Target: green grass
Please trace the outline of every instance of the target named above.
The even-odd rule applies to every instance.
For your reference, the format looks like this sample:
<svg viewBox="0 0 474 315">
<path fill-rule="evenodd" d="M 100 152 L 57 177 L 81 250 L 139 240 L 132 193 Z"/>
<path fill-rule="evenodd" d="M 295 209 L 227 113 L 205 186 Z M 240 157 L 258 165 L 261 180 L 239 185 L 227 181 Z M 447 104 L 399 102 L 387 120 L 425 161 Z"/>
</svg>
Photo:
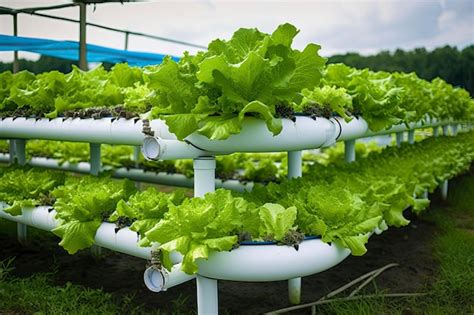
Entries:
<svg viewBox="0 0 474 315">
<path fill-rule="evenodd" d="M 153 311 L 145 310 L 144 305 L 139 305 L 134 301 L 133 296 L 126 296 L 119 299 L 110 294 L 98 289 L 92 289 L 69 283 L 63 286 L 55 286 L 52 282 L 55 273 L 39 273 L 27 278 L 21 278 L 11 277 L 10 274 L 14 267 L 14 259 L 12 258 L 0 262 L 0 314 L 28 314 L 43 315 L 50 314 L 82 314 L 86 315 L 95 314 L 154 314 L 159 315 L 166 314 L 158 310 Z M 183 306 L 186 302 L 186 298 L 181 297 L 171 302 L 174 310 L 171 314 L 188 314 L 191 312 L 183 310 Z"/>
<path fill-rule="evenodd" d="M 317 314 L 334 314 L 341 315 L 364 314 L 429 314 L 437 315 L 454 314 L 474 314 L 474 176 L 472 172 L 471 174 L 450 182 L 448 205 L 444 206 L 435 206 L 427 213 L 423 214 L 423 218 L 435 223 L 439 232 L 433 240 L 434 254 L 439 264 L 439 274 L 426 288 L 423 292 L 429 292 L 427 296 L 412 298 L 383 298 L 383 292 L 375 290 L 379 297 L 375 298 L 331 303 L 317 308 Z"/>
</svg>

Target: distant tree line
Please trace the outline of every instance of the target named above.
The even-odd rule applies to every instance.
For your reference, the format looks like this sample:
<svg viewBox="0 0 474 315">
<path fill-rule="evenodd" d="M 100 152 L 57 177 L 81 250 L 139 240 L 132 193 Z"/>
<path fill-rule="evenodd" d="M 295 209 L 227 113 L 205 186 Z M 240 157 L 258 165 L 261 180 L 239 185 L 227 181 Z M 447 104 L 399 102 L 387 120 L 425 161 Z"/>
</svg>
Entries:
<svg viewBox="0 0 474 315">
<path fill-rule="evenodd" d="M 416 72 L 419 77 L 429 80 L 438 77 L 442 78 L 455 86 L 461 86 L 468 90 L 474 97 L 474 44 L 461 50 L 448 46 L 442 47 L 429 51 L 424 48 L 418 48 L 410 51 L 406 51 L 399 49 L 393 52 L 383 51 L 377 54 L 368 56 L 363 56 L 357 53 L 349 53 L 341 55 L 336 55 L 329 58 L 329 63 L 336 63 L 341 62 L 353 67 L 360 68 L 368 68 L 377 71 L 383 70 L 387 71 Z M 76 61 L 61 59 L 46 56 L 42 56 L 36 61 L 31 61 L 23 59 L 19 59 L 19 65 L 21 70 L 28 70 L 34 73 L 40 73 L 53 70 L 57 70 L 66 73 L 71 71 L 73 64 L 77 65 Z M 0 62 L 0 71 L 12 70 L 12 63 L 4 63 Z M 110 63 L 105 66 L 110 69 Z"/>
<path fill-rule="evenodd" d="M 19 66 L 20 70 L 27 70 L 36 74 L 50 71 L 55 70 L 65 73 L 69 73 L 72 69 L 72 65 L 78 65 L 77 61 L 56 58 L 42 55 L 37 61 L 33 61 L 20 58 L 19 61 Z M 0 72 L 9 70 L 11 71 L 13 67 L 12 63 L 6 63 L 0 62 Z"/>
<path fill-rule="evenodd" d="M 429 80 L 439 77 L 453 85 L 463 87 L 467 90 L 474 96 L 474 45 L 471 45 L 461 50 L 450 46 L 442 47 L 429 51 L 424 48 L 418 48 L 410 51 L 406 51 L 399 49 L 393 52 L 383 51 L 377 54 L 368 56 L 362 56 L 357 53 L 349 53 L 341 55 L 335 55 L 329 58 L 329 63 L 337 63 L 341 62 L 356 68 L 368 68 L 377 71 L 381 71 L 416 72 L 419 77 Z"/>
</svg>

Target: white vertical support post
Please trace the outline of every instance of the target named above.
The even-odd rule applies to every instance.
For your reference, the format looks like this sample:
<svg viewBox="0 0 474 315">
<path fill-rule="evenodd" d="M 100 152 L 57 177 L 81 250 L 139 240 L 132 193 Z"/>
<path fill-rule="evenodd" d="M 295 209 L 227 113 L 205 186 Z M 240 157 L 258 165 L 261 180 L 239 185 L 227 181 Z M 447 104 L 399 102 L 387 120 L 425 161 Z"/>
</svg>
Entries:
<svg viewBox="0 0 474 315">
<path fill-rule="evenodd" d="M 22 139 L 15 139 L 10 141 L 10 149 L 13 145 L 13 149 L 14 155 L 13 162 L 15 162 L 22 166 L 26 165 L 26 140 Z M 28 243 L 27 225 L 21 223 L 17 223 L 17 238 L 20 244 L 24 245 Z"/>
<path fill-rule="evenodd" d="M 10 164 L 14 164 L 16 159 L 15 140 L 11 139 L 9 141 L 9 162 Z"/>
<path fill-rule="evenodd" d="M 215 174 L 216 162 L 214 157 L 200 157 L 193 160 L 194 171 L 194 197 L 202 197 L 207 193 L 215 191 Z M 197 303 L 198 315 L 209 315 L 218 314 L 218 285 L 217 280 L 208 278 L 198 275 L 196 276 L 197 296 Z"/>
<path fill-rule="evenodd" d="M 95 143 L 90 143 L 90 174 L 96 176 L 100 173 L 101 165 L 101 144 Z"/>
<path fill-rule="evenodd" d="M 345 151 L 345 161 L 349 163 L 354 162 L 356 159 L 356 153 L 355 148 L 356 140 L 354 139 L 352 140 L 350 140 L 344 141 Z"/>
<path fill-rule="evenodd" d="M 17 139 L 13 140 L 15 144 L 14 143 L 15 151 L 15 156 L 18 164 L 23 166 L 24 165 L 26 164 L 26 140 L 22 139 Z"/>
<path fill-rule="evenodd" d="M 101 144 L 99 143 L 91 143 L 89 144 L 90 150 L 90 174 L 95 176 L 99 175 L 101 168 Z M 91 248 L 92 257 L 93 256 L 97 259 L 99 259 L 102 255 L 102 250 L 100 246 L 94 245 Z"/>
<path fill-rule="evenodd" d="M 423 193 L 422 197 L 425 199 L 428 199 L 429 195 L 428 194 L 428 190 L 425 190 Z"/>
<path fill-rule="evenodd" d="M 444 180 L 440 187 L 441 189 L 441 194 L 442 200 L 446 201 L 448 197 L 448 187 L 449 183 L 448 180 Z"/>
<path fill-rule="evenodd" d="M 287 175 L 288 179 L 300 177 L 302 176 L 302 151 L 288 151 L 288 171 Z M 296 278 L 288 279 L 288 292 L 289 302 L 295 305 L 301 303 L 301 277 Z"/>
<path fill-rule="evenodd" d="M 414 144 L 415 140 L 415 130 L 413 129 L 411 130 L 409 130 L 408 133 L 408 143 L 410 144 Z"/>
<path fill-rule="evenodd" d="M 208 278 L 198 275 L 196 277 L 197 293 L 198 315 L 218 315 L 218 285 L 217 280 Z"/>
<path fill-rule="evenodd" d="M 141 147 L 139 146 L 134 146 L 133 149 L 133 153 L 132 160 L 134 163 L 134 167 L 137 168 L 139 167 L 139 163 L 141 151 Z M 135 181 L 135 187 L 138 189 L 140 189 L 141 185 L 141 183 L 137 181 L 136 183 Z"/>
<path fill-rule="evenodd" d="M 214 157 L 201 157 L 194 159 L 193 165 L 194 167 L 194 197 L 203 197 L 206 193 L 215 191 L 215 174 L 216 162 Z"/>
<path fill-rule="evenodd" d="M 288 171 L 287 175 L 288 179 L 294 178 L 303 176 L 302 175 L 302 151 L 289 151 L 288 154 Z"/>
<path fill-rule="evenodd" d="M 433 127 L 433 137 L 438 137 L 439 135 L 439 130 L 438 126 L 434 126 L 436 127 Z"/>
<path fill-rule="evenodd" d="M 404 133 L 402 132 L 398 132 L 394 135 L 396 135 L 396 143 L 397 147 L 400 147 L 402 142 L 403 142 L 404 138 Z"/>
<path fill-rule="evenodd" d="M 458 133 L 458 124 L 452 124 L 451 126 L 451 130 L 452 136 L 456 136 Z"/>
<path fill-rule="evenodd" d="M 132 159 L 134 162 L 135 169 L 139 167 L 139 162 L 140 158 L 141 150 L 140 146 L 134 146 L 133 155 Z"/>
<path fill-rule="evenodd" d="M 442 132 L 443 136 L 448 136 L 449 134 L 449 130 L 448 125 L 443 125 L 442 128 Z"/>
</svg>

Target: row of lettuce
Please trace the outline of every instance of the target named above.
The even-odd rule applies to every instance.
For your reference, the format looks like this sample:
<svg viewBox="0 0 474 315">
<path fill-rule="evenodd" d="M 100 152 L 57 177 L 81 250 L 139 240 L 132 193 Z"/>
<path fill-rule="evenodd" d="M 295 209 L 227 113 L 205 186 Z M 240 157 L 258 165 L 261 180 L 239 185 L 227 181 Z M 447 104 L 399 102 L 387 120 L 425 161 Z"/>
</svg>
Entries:
<svg viewBox="0 0 474 315">
<path fill-rule="evenodd" d="M 235 153 L 228 156 L 216 156 L 216 177 L 222 180 L 234 180 L 263 182 L 280 181 L 287 176 L 287 153 Z M 140 169 L 150 172 L 160 172 L 170 174 L 182 174 L 191 179 L 194 174 L 193 163 L 192 159 L 158 161 L 148 161 L 140 154 L 138 158 L 138 162 L 134 161 L 133 147 L 120 145 L 101 145 L 101 159 L 105 172 L 122 167 L 133 169 Z M 27 160 L 33 157 L 43 157 L 56 160 L 61 165 L 65 163 L 76 164 L 82 162 L 88 162 L 90 158 L 90 151 L 89 144 L 83 143 L 40 140 L 27 140 L 26 145 Z M 317 152 L 305 151 L 303 155 L 303 173 L 307 172 L 309 164 L 319 163 L 324 165 L 343 162 L 344 148 L 342 143 L 338 143 L 334 146 L 322 149 Z M 375 142 L 357 142 L 356 147 L 356 156 L 365 157 L 369 152 L 382 150 Z M 9 146 L 7 140 L 0 140 L 0 153 L 9 154 Z M 416 133 L 419 138 L 423 137 L 423 133 Z"/>
<path fill-rule="evenodd" d="M 177 62 L 170 58 L 165 59 L 162 64 L 140 68 L 132 68 L 125 64 L 117 64 L 108 72 L 101 66 L 86 72 L 74 68 L 70 74 L 63 74 L 56 71 L 35 75 L 26 71 L 15 74 L 8 72 L 0 73 L 0 113 L 2 117 L 15 116 L 58 117 L 91 117 L 96 118 L 106 116 L 154 118 L 164 119 L 171 131 L 181 139 L 196 131 L 212 139 L 223 139 L 240 132 L 245 117 L 251 116 L 263 119 L 271 132 L 276 135 L 282 130 L 281 118 L 295 119 L 297 115 L 321 116 L 328 117 L 336 115 L 348 120 L 353 116 L 364 116 L 372 130 L 377 131 L 394 124 L 418 121 L 429 117 L 447 120 L 471 120 L 474 114 L 474 102 L 467 91 L 453 86 L 438 78 L 430 82 L 418 78 L 416 74 L 376 72 L 367 69 L 359 70 L 340 64 L 325 65 L 327 60 L 319 55 L 320 46 L 310 43 L 302 51 L 292 48 L 293 39 L 299 31 L 292 25 L 283 23 L 271 34 L 262 33 L 256 29 L 238 29 L 230 40 L 216 39 L 209 44 L 207 51 L 192 55 L 186 54 Z"/>
<path fill-rule="evenodd" d="M 316 164 L 309 167 L 307 176 L 266 185 L 256 185 L 251 192 L 239 193 L 221 189 L 202 198 L 189 198 L 181 189 L 171 193 L 158 192 L 153 187 L 139 192 L 129 180 L 112 180 L 108 177 L 72 176 L 62 172 L 23 168 L 0 168 L 0 200 L 6 203 L 4 210 L 13 215 L 20 215 L 24 206 L 48 205 L 55 209 L 58 226 L 52 231 L 61 238 L 60 244 L 71 254 L 93 245 L 96 231 L 103 221 L 116 222 L 118 228 L 128 227 L 139 234 L 141 247 L 159 242 L 161 262 L 167 269 L 171 268 L 170 252 L 177 251 L 184 255 L 182 270 L 191 274 L 198 271 L 197 259 L 207 259 L 210 252 L 231 250 L 243 242 L 268 241 L 295 246 L 307 236 L 320 236 L 324 242 L 333 242 L 350 249 L 353 255 L 363 255 L 366 251 L 365 246 L 372 231 L 376 228 L 385 229 L 387 225 L 399 227 L 409 223 L 402 213 L 410 205 L 416 214 L 428 206 L 430 201 L 421 197 L 426 190 L 432 192 L 441 182 L 469 169 L 474 157 L 474 131 L 453 137 L 429 138 L 413 145 L 403 144 L 401 148 L 387 147 L 380 153 L 374 152 L 354 163 L 324 166 Z"/>
</svg>

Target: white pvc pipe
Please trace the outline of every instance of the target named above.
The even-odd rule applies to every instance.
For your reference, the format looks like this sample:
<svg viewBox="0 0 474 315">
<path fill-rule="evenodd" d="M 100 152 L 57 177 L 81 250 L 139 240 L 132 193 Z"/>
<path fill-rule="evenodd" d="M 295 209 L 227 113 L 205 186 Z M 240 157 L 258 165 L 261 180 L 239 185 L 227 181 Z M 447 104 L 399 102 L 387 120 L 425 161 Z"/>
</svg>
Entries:
<svg viewBox="0 0 474 315">
<path fill-rule="evenodd" d="M 287 175 L 289 179 L 293 178 L 302 177 L 302 151 L 288 151 L 288 173 Z M 295 305 L 300 303 L 301 299 L 301 279 L 299 276 L 298 278 L 288 279 L 288 292 L 289 302 Z"/>
<path fill-rule="evenodd" d="M 408 133 L 408 143 L 410 144 L 414 144 L 415 140 L 415 130 L 409 130 Z"/>
<path fill-rule="evenodd" d="M 273 135 L 267 128 L 263 120 L 257 119 L 252 117 L 248 117 L 244 120 L 241 132 L 239 134 L 231 135 L 227 140 L 212 140 L 202 135 L 195 133 L 186 138 L 189 142 L 205 151 L 230 153 L 231 152 L 261 152 L 294 151 L 309 149 L 318 148 L 324 145 L 329 145 L 335 142 L 340 130 L 339 126 L 332 121 L 319 117 L 314 120 L 308 117 L 296 117 L 296 123 L 288 119 L 282 119 L 283 128 L 278 135 Z"/>
<path fill-rule="evenodd" d="M 53 140 L 116 144 L 133 145 L 141 145 L 144 137 L 143 130 L 143 123 L 141 120 L 108 118 L 96 119 L 65 118 L 47 119 L 25 118 L 5 118 L 0 121 L 0 134 L 2 138 L 44 139 Z M 149 124 L 156 137 L 167 139 L 176 139 L 175 135 L 169 132 L 168 128 L 164 121 L 158 120 L 152 120 Z"/>
<path fill-rule="evenodd" d="M 203 157 L 194 159 L 194 197 L 203 197 L 206 193 L 215 191 L 215 174 L 216 162 L 214 157 Z"/>
<path fill-rule="evenodd" d="M 339 118 L 332 118 L 340 127 L 340 133 L 336 140 L 341 141 L 353 140 L 365 137 L 369 129 L 366 121 L 362 118 L 353 117 L 351 121 L 347 122 L 343 118 L 337 117 Z"/>
<path fill-rule="evenodd" d="M 374 132 L 368 129 L 367 124 L 362 118 L 354 118 L 348 123 L 339 118 L 328 119 L 320 117 L 313 118 L 298 116 L 295 123 L 288 119 L 282 119 L 283 128 L 280 134 L 274 136 L 267 128 L 263 120 L 252 117 L 246 117 L 243 122 L 243 127 L 240 133 L 232 136 L 225 140 L 211 140 L 201 134 L 195 133 L 186 138 L 193 146 L 186 148 L 185 143 L 172 141 L 164 144 L 170 148 L 163 151 L 161 159 L 172 159 L 174 154 L 184 154 L 180 150 L 186 152 L 187 156 L 196 150 L 211 152 L 222 154 L 234 152 L 260 152 L 293 151 L 318 148 L 323 146 L 327 146 L 338 140 L 347 140 L 404 131 L 411 129 L 436 126 L 442 123 L 432 119 L 424 123 L 411 123 L 408 127 L 404 124 L 395 125 L 388 129 Z M 98 119 L 60 118 L 53 119 L 15 118 L 5 118 L 0 120 L 0 138 L 42 139 L 96 143 L 102 143 L 132 145 L 142 145 L 144 138 L 142 120 L 107 118 Z M 158 120 L 153 120 L 149 122 L 154 137 L 163 140 L 176 140 L 176 136 L 170 132 L 164 121 Z"/>
<path fill-rule="evenodd" d="M 158 173 L 151 171 L 146 171 L 142 169 L 130 169 L 123 167 L 112 170 L 112 177 L 119 178 L 127 178 L 131 180 L 173 186 L 192 188 L 194 187 L 194 182 L 193 178 L 189 178 L 182 174 L 171 174 L 162 172 Z M 61 170 L 87 174 L 90 172 L 90 163 L 85 162 L 73 163 L 66 162 L 61 164 L 59 164 L 58 160 L 41 157 L 34 157 L 26 163 L 31 166 L 44 168 Z M 215 179 L 215 187 L 228 189 L 241 192 L 252 190 L 254 183 L 250 182 L 244 184 L 237 180 L 227 180 Z M 0 154 L 0 163 L 7 163 L 9 160 L 10 154 Z M 109 168 L 105 166 L 104 170 L 109 170 Z"/>
<path fill-rule="evenodd" d="M 105 248 L 148 260 L 151 259 L 151 249 L 148 247 L 140 247 L 137 243 L 139 239 L 138 234 L 127 228 L 120 229 L 117 233 L 115 231 L 116 225 L 112 223 L 102 223 L 97 231 L 94 239 L 96 244 Z M 8 205 L 0 201 L 0 217 L 12 221 L 17 222 L 44 230 L 50 231 L 56 227 L 57 223 L 55 219 L 56 212 L 54 210 L 50 211 L 51 207 L 45 206 L 30 208 L 22 208 L 22 215 L 16 216 L 12 216 L 2 210 Z M 171 259 L 174 264 L 181 262 L 182 257 L 179 253 L 173 252 L 171 255 Z"/>
<path fill-rule="evenodd" d="M 288 154 L 288 172 L 287 176 L 289 179 L 299 177 L 303 176 L 302 175 L 302 151 L 289 151 Z"/>
<path fill-rule="evenodd" d="M 16 144 L 14 144 L 15 148 L 15 153 L 16 159 L 18 164 L 23 166 L 26 162 L 26 141 L 23 139 L 16 139 L 14 140 L 10 140 L 12 141 Z"/>
<path fill-rule="evenodd" d="M 143 142 L 142 151 L 143 155 L 149 160 L 170 160 L 181 159 L 196 158 L 202 156 L 208 156 L 211 155 L 207 152 L 203 151 L 188 143 L 175 140 L 171 140 L 163 139 L 152 137 L 146 137 Z"/>
<path fill-rule="evenodd" d="M 396 135 L 396 141 L 397 147 L 400 147 L 402 143 L 404 140 L 404 133 L 402 132 L 398 132 L 394 135 Z"/>
<path fill-rule="evenodd" d="M 250 246 L 244 245 L 237 248 L 229 252 L 210 252 L 208 260 L 198 260 L 199 271 L 199 275 L 209 278 L 236 281 L 279 281 L 311 275 L 328 269 L 338 264 L 350 254 L 350 250 L 336 245 L 324 243 L 321 239 L 305 240 L 299 246 L 298 250 L 291 246 L 269 245 L 254 245 Z"/>
<path fill-rule="evenodd" d="M 448 188 L 449 184 L 448 180 L 444 180 L 441 185 L 441 194 L 442 200 L 446 201 L 448 197 Z"/>
<path fill-rule="evenodd" d="M 355 146 L 356 140 L 354 139 L 352 140 L 348 140 L 344 141 L 345 151 L 344 150 L 345 161 L 349 163 L 354 162 L 356 158 Z"/>
<path fill-rule="evenodd" d="M 9 154 L 10 152 L 9 158 L 9 162 L 10 164 L 14 164 L 15 162 L 15 154 L 16 156 L 15 149 L 15 143 L 11 138 L 9 141 Z"/>
<path fill-rule="evenodd" d="M 442 132 L 443 136 L 448 136 L 449 134 L 449 126 L 447 125 L 443 125 L 442 128 Z"/>
<path fill-rule="evenodd" d="M 198 275 L 196 277 L 197 295 L 198 315 L 218 315 L 218 287 L 217 280 L 208 278 Z"/>
<path fill-rule="evenodd" d="M 134 161 L 134 164 L 135 168 L 138 168 L 140 162 L 141 148 L 140 146 L 134 146 L 133 148 L 133 152 L 132 161 Z"/>
<path fill-rule="evenodd" d="M 102 166 L 101 163 L 101 144 L 93 143 L 89 143 L 90 149 L 90 174 L 96 176 L 99 174 Z"/>
<path fill-rule="evenodd" d="M 23 139 L 11 139 L 10 142 L 12 151 L 11 151 L 14 157 L 11 161 L 13 163 L 17 163 L 22 166 L 26 164 L 26 141 Z M 17 239 L 20 244 L 26 245 L 28 242 L 28 229 L 26 225 L 22 223 L 17 223 Z"/>
<path fill-rule="evenodd" d="M 428 199 L 429 195 L 427 190 L 426 189 L 423 193 L 422 197 L 425 199 Z"/>
<path fill-rule="evenodd" d="M 0 153 L 0 163 L 10 163 L 10 157 L 14 156 L 10 154 L 8 154 Z"/>
<path fill-rule="evenodd" d="M 455 136 L 458 134 L 458 124 L 452 124 L 451 127 L 452 135 Z"/>
<path fill-rule="evenodd" d="M 20 244 L 24 245 L 28 243 L 28 230 L 26 225 L 21 223 L 17 223 L 17 238 Z"/>
<path fill-rule="evenodd" d="M 155 292 L 161 292 L 185 282 L 193 279 L 196 277 L 193 275 L 189 275 L 181 270 L 181 263 L 173 265 L 173 266 L 170 272 L 163 268 L 160 269 L 154 266 L 149 267 L 145 270 L 144 275 L 144 282 L 146 286 L 150 291 Z"/>
<path fill-rule="evenodd" d="M 290 304 L 296 305 L 301 303 L 301 285 L 302 279 L 303 278 L 299 277 L 297 278 L 293 278 L 288 280 L 288 296 Z"/>
</svg>

